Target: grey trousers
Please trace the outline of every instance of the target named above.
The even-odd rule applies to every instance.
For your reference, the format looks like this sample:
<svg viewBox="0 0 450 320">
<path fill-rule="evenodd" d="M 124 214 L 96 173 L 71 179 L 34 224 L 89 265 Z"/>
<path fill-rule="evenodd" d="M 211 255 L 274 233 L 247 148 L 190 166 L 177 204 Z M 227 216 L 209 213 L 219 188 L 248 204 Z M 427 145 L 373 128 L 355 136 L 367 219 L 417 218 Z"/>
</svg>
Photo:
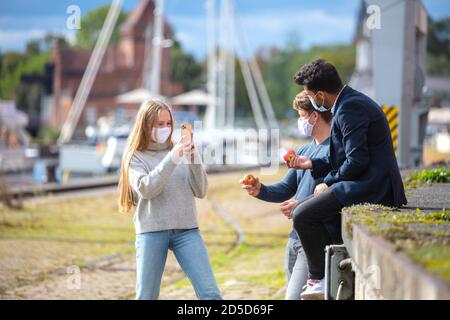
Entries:
<svg viewBox="0 0 450 320">
<path fill-rule="evenodd" d="M 285 262 L 285 267 L 287 286 L 285 300 L 300 300 L 300 296 L 303 287 L 306 283 L 308 278 L 308 269 L 307 260 L 300 240 L 291 238 L 289 237 L 288 241 L 286 245 Z"/>
</svg>

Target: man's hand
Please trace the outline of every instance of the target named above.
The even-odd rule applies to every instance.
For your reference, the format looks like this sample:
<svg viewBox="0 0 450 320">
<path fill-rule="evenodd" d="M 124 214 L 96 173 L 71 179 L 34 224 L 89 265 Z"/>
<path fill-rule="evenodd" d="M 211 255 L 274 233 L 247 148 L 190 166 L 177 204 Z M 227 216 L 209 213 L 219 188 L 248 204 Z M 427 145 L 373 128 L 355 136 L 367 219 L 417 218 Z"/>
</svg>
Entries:
<svg viewBox="0 0 450 320">
<path fill-rule="evenodd" d="M 328 186 L 324 183 L 320 183 L 322 184 L 317 185 L 314 191 L 314 195 L 317 196 L 323 192 L 324 191 L 328 189 Z"/>
<path fill-rule="evenodd" d="M 256 197 L 259 195 L 261 187 L 261 184 L 258 177 L 254 177 L 256 181 L 254 185 L 246 185 L 244 184 L 242 179 L 239 181 L 241 184 L 242 189 L 245 189 L 249 195 Z"/>
<path fill-rule="evenodd" d="M 307 170 L 305 169 L 311 169 L 312 167 L 312 163 L 310 159 L 308 157 L 296 155 L 295 157 L 291 159 L 291 161 L 286 165 L 290 168 Z"/>
<path fill-rule="evenodd" d="M 292 219 L 292 211 L 296 206 L 298 202 L 298 201 L 294 199 L 289 199 L 291 200 L 284 201 L 280 206 L 281 211 L 288 219 Z"/>
</svg>

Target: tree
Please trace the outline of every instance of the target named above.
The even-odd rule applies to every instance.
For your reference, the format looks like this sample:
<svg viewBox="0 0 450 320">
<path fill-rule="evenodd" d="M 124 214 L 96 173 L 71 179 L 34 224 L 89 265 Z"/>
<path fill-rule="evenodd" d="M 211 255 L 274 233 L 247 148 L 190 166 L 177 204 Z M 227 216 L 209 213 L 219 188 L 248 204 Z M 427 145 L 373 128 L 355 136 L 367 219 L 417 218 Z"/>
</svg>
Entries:
<svg viewBox="0 0 450 320">
<path fill-rule="evenodd" d="M 428 41 L 427 42 L 428 52 L 435 55 L 444 54 L 450 57 L 450 17 L 435 21 L 430 18 L 429 19 Z"/>
<path fill-rule="evenodd" d="M 32 40 L 27 43 L 26 46 L 26 54 L 31 56 L 36 55 L 38 55 L 41 51 L 40 44 L 40 40 L 39 40 L 35 39 L 37 40 Z"/>
<path fill-rule="evenodd" d="M 42 51 L 47 51 L 51 50 L 54 44 L 54 42 L 58 42 L 58 46 L 61 48 L 68 48 L 71 46 L 70 45 L 64 37 L 50 33 L 47 33 L 43 39 L 41 41 L 41 47 Z"/>
<path fill-rule="evenodd" d="M 340 45 L 318 46 L 312 47 L 307 50 L 303 50 L 291 43 L 295 39 L 292 35 L 283 49 L 272 50 L 273 54 L 267 59 L 264 76 L 267 86 L 268 92 L 272 102 L 276 115 L 280 118 L 293 114 L 292 101 L 295 96 L 301 89 L 293 80 L 294 73 L 302 66 L 316 59 L 322 58 L 331 62 L 335 65 L 344 83 L 348 81 L 353 73 L 355 62 L 355 49 L 353 45 Z"/>
<path fill-rule="evenodd" d="M 450 18 L 448 17 L 435 21 L 429 18 L 429 25 L 427 46 L 428 52 L 427 60 L 428 72 L 435 75 L 450 75 Z"/>
<path fill-rule="evenodd" d="M 23 63 L 24 59 L 24 55 L 16 52 L 7 52 L 2 55 L 2 69 L 0 75 L 0 99 L 4 99 L 8 100 L 13 98 L 14 94 L 14 90 L 20 80 L 20 74 L 19 69 Z"/>
<path fill-rule="evenodd" d="M 49 60 L 50 56 L 49 49 L 44 52 L 40 52 L 41 44 L 41 40 L 32 40 L 27 45 L 27 50 L 25 53 L 13 52 L 7 52 L 0 56 L 1 60 L 0 65 L 2 66 L 0 70 L 0 99 L 14 99 L 15 95 L 15 90 L 19 84 L 21 77 L 24 73 L 37 75 L 41 75 L 44 73 L 46 64 Z"/>
<path fill-rule="evenodd" d="M 201 87 L 203 83 L 202 78 L 203 69 L 201 64 L 195 60 L 195 59 L 191 54 L 184 52 L 180 43 L 174 38 L 174 43 L 170 50 L 171 58 L 171 70 L 170 72 L 172 81 L 179 83 L 182 85 L 184 91 L 189 91 Z"/>
<path fill-rule="evenodd" d="M 80 23 L 81 27 L 78 31 L 76 35 L 76 46 L 83 48 L 93 48 L 99 35 L 102 28 L 107 15 L 109 9 L 109 5 L 106 5 L 87 12 L 85 16 L 81 19 Z M 119 40 L 119 30 L 120 26 L 127 16 L 125 12 L 121 11 L 119 14 L 117 21 L 112 33 L 110 43 L 117 44 Z"/>
</svg>

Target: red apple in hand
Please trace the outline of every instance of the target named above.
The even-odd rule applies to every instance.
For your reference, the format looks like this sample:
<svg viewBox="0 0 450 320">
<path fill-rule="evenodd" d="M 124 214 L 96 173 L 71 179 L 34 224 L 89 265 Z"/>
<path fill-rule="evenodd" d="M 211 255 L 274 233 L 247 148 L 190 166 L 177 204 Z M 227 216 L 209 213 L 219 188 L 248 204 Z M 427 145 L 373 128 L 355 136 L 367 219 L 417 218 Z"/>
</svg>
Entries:
<svg viewBox="0 0 450 320">
<path fill-rule="evenodd" d="M 250 186 L 254 186 L 256 183 L 256 179 L 253 175 L 249 174 L 246 174 L 242 179 L 242 183 L 245 185 Z"/>
<path fill-rule="evenodd" d="M 286 154 L 284 154 L 283 158 L 285 161 L 285 162 L 289 163 L 296 155 L 295 151 L 291 149 L 289 150 L 288 150 Z"/>
</svg>

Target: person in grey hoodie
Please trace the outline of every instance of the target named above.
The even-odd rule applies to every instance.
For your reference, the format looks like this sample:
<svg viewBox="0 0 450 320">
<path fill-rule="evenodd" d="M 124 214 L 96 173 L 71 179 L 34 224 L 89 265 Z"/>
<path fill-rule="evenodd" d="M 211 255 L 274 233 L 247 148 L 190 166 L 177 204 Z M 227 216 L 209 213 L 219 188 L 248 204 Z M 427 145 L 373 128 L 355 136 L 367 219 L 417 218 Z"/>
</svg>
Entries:
<svg viewBox="0 0 450 320">
<path fill-rule="evenodd" d="M 195 198 L 205 198 L 207 190 L 207 176 L 194 145 L 183 137 L 174 147 L 172 140 L 174 122 L 171 107 L 160 100 L 149 100 L 141 105 L 134 127 L 129 137 L 122 161 L 119 185 L 119 210 L 125 213 L 135 207 L 133 220 L 136 232 L 136 260 L 137 264 L 136 299 L 158 299 L 162 276 L 167 258 L 168 250 L 172 250 L 181 267 L 193 285 L 197 298 L 203 300 L 221 299 L 221 295 L 215 280 L 205 245 L 199 231 L 195 202 Z"/>
</svg>

